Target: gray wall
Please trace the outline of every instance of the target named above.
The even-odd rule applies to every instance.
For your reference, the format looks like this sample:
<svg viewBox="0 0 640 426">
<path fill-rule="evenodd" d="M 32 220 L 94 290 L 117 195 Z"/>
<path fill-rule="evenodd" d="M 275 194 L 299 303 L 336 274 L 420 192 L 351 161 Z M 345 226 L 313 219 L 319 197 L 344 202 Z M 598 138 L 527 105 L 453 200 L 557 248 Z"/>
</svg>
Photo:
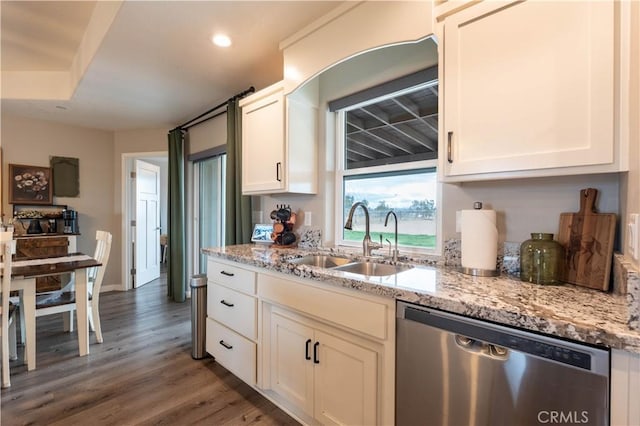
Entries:
<svg viewBox="0 0 640 426">
<path fill-rule="evenodd" d="M 79 159 L 79 170 L 80 192 L 78 197 L 54 197 L 54 204 L 61 204 L 77 211 L 80 235 L 77 239 L 77 250 L 92 255 L 95 249 L 96 230 L 106 230 L 113 234 L 114 238 L 110 260 L 105 275 L 104 286 L 120 283 L 118 251 L 118 237 L 120 224 L 114 221 L 112 202 L 114 194 L 113 145 L 113 132 L 84 128 L 10 115 L 2 114 L 1 123 L 3 188 L 2 188 L 5 219 L 11 219 L 12 209 L 8 203 L 7 180 L 9 163 L 49 167 L 49 156 L 65 156 Z"/>
</svg>

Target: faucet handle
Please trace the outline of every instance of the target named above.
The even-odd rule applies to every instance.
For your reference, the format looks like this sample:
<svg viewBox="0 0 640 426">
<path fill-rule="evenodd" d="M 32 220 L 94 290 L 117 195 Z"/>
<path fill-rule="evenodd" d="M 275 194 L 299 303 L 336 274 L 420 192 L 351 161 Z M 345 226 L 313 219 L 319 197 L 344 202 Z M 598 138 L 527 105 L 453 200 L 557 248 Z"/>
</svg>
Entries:
<svg viewBox="0 0 640 426">
<path fill-rule="evenodd" d="M 370 247 L 372 250 L 379 249 L 383 248 L 383 245 L 379 243 L 375 242 L 372 242 L 370 246 Z"/>
<path fill-rule="evenodd" d="M 379 235 L 380 239 L 380 243 L 379 243 L 372 241 L 371 241 L 369 245 L 371 251 L 372 250 L 379 249 L 383 247 L 382 238 L 383 240 L 382 234 Z"/>
</svg>

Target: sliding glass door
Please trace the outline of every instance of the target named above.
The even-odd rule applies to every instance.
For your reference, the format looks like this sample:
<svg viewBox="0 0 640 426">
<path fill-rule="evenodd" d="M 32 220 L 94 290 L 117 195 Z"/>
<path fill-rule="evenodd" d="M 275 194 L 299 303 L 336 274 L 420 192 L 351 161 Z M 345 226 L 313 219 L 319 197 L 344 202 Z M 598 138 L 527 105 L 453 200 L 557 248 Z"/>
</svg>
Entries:
<svg viewBox="0 0 640 426">
<path fill-rule="evenodd" d="M 194 179 L 196 188 L 195 207 L 196 214 L 195 221 L 195 233 L 197 237 L 196 248 L 199 255 L 197 269 L 199 273 L 206 273 L 206 255 L 201 253 L 201 249 L 207 247 L 214 247 L 222 245 L 224 241 L 224 231 L 225 227 L 224 218 L 225 185 L 226 163 L 226 154 L 202 160 L 195 163 L 194 172 Z"/>
</svg>

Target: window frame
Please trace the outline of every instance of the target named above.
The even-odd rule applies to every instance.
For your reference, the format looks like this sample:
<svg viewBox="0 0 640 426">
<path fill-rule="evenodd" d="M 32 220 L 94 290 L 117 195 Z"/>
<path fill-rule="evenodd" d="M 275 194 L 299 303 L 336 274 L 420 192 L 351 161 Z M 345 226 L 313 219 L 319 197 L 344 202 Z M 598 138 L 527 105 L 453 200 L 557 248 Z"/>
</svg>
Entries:
<svg viewBox="0 0 640 426">
<path fill-rule="evenodd" d="M 380 173 L 398 172 L 422 169 L 433 169 L 436 176 L 436 192 L 435 196 L 436 210 L 436 244 L 434 248 L 403 246 L 399 246 L 400 251 L 407 254 L 433 255 L 440 256 L 442 252 L 442 228 L 441 205 L 442 183 L 438 178 L 438 159 L 416 161 L 350 169 L 346 169 L 345 158 L 346 129 L 345 124 L 345 115 L 348 110 L 380 100 L 392 96 L 396 96 L 400 93 L 418 89 L 423 86 L 428 87 L 434 85 L 434 80 L 416 86 L 393 93 L 375 98 L 335 111 L 335 131 L 336 151 L 335 155 L 336 163 L 334 209 L 335 207 L 334 236 L 335 245 L 339 247 L 353 248 L 361 247 L 362 242 L 343 239 L 343 228 L 346 218 L 342 217 L 344 213 L 344 176 L 353 176 Z M 376 255 L 384 255 L 384 251 L 380 250 Z"/>
</svg>

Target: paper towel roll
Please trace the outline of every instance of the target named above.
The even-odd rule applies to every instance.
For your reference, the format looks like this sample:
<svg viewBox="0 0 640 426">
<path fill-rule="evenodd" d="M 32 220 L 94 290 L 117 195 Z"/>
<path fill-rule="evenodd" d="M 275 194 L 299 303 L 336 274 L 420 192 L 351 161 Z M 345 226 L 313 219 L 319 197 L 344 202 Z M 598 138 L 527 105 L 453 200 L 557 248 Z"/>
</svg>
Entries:
<svg viewBox="0 0 640 426">
<path fill-rule="evenodd" d="M 496 212 L 493 210 L 484 210 L 476 209 L 474 210 L 462 210 L 461 215 L 461 263 L 463 268 L 480 269 L 490 271 L 496 270 L 498 234 L 496 226 Z"/>
</svg>

